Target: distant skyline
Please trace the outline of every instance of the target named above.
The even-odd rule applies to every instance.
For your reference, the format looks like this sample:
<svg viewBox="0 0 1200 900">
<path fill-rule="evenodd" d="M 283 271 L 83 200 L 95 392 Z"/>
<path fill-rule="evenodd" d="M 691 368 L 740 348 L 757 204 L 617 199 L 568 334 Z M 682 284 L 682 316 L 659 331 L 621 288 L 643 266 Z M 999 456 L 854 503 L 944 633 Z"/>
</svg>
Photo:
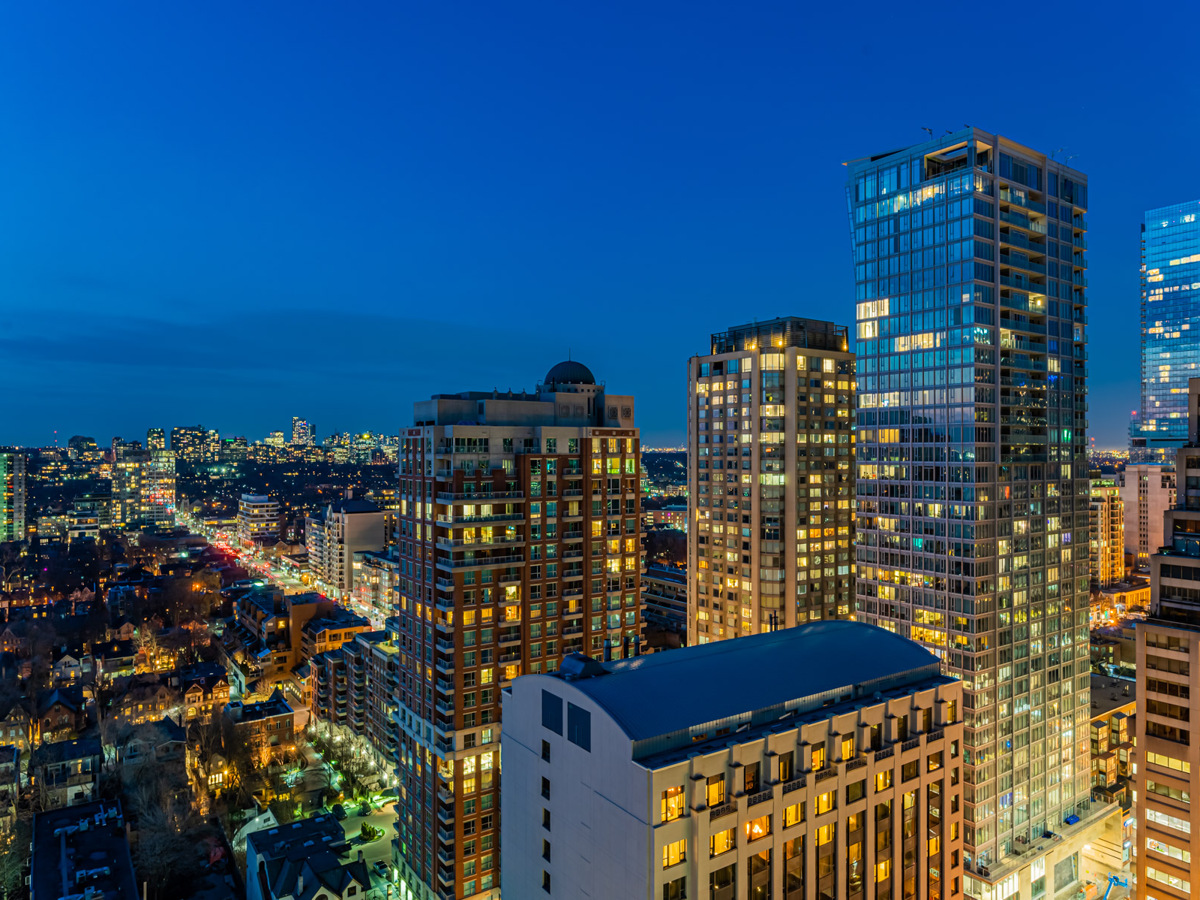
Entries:
<svg viewBox="0 0 1200 900">
<path fill-rule="evenodd" d="M 635 394 L 644 441 L 657 445 L 683 443 L 687 358 L 707 350 L 708 334 L 739 323 L 789 314 L 854 322 L 852 263 L 847 249 L 843 161 L 900 147 L 970 122 L 1041 150 L 1059 148 L 1089 177 L 1090 433 L 1100 447 L 1123 447 L 1138 393 L 1139 228 L 1145 210 L 1200 198 L 1200 177 L 1190 151 L 1200 138 L 1200 81 L 1186 76 L 1197 12 L 1188 4 L 1166 4 L 1109 16 L 1091 4 L 1056 4 L 1043 10 L 1039 35 L 1064 41 L 1062 59 L 1042 58 L 1045 91 L 1034 97 L 980 74 L 1010 59 L 1016 81 L 1025 66 L 991 12 L 979 6 L 920 20 L 895 3 L 808 7 L 800 4 L 432 4 L 193 6 L 134 2 L 122 6 L 13 4 L 0 12 L 0 158 L 6 213 L 0 221 L 0 444 L 46 445 L 75 433 L 144 438 L 144 429 L 200 422 L 254 439 L 305 415 L 320 431 L 398 431 L 411 422 L 412 403 L 438 391 L 530 388 L 569 351 L 616 390 Z M 951 62 L 938 57 L 971 32 L 974 54 Z"/>
</svg>

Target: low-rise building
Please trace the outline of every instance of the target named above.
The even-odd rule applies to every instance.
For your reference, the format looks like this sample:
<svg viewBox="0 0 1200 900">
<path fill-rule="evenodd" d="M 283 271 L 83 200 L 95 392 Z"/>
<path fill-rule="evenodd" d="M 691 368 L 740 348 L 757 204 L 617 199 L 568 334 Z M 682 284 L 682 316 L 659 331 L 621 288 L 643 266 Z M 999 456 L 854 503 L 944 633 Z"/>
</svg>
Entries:
<svg viewBox="0 0 1200 900">
<path fill-rule="evenodd" d="M 17 819 L 17 807 L 21 790 L 20 751 L 15 745 L 0 745 L 0 834 L 8 834 L 15 827 Z"/>
<path fill-rule="evenodd" d="M 655 565 L 649 565 L 642 572 L 642 585 L 643 618 L 647 626 L 647 640 L 653 645 L 649 634 L 651 627 L 686 636 L 687 630 L 687 577 L 686 568 Z"/>
<path fill-rule="evenodd" d="M 684 898 L 943 897 L 963 896 L 961 848 L 962 683 L 942 675 L 937 658 L 917 644 L 874 626 L 845 621 L 824 621 L 757 635 L 608 663 L 574 654 L 554 674 L 526 676 L 505 687 L 503 700 L 502 861 L 505 889 L 521 896 Z"/>
<path fill-rule="evenodd" d="M 206 666 L 195 666 L 184 670 L 180 675 L 177 682 L 182 691 L 184 718 L 186 722 L 206 723 L 212 721 L 214 716 L 219 716 L 225 704 L 229 702 L 231 690 L 227 675 L 216 666 L 211 666 L 219 671 L 212 671 Z"/>
<path fill-rule="evenodd" d="M 224 706 L 223 714 L 231 723 L 240 740 L 249 746 L 263 760 L 270 758 L 290 747 L 294 747 L 295 733 L 295 716 L 293 710 L 277 688 L 268 700 L 245 704 L 240 701 L 231 701 Z"/>
<path fill-rule="evenodd" d="M 99 741 L 93 738 L 42 743 L 31 752 L 28 774 L 36 805 L 45 810 L 88 803 L 96 798 L 102 758 L 102 749 Z"/>
<path fill-rule="evenodd" d="M 29 887 L 31 900 L 56 900 L 69 896 L 102 898 L 106 900 L 139 900 L 140 895 L 127 839 L 121 805 L 117 799 L 38 813 L 34 819 Z"/>
<path fill-rule="evenodd" d="M 371 876 L 360 849 L 352 860 L 345 857 L 349 849 L 342 826 L 333 816 L 327 814 L 250 833 L 246 839 L 246 900 L 361 900 L 371 888 Z"/>
<path fill-rule="evenodd" d="M 73 736 L 83 731 L 87 724 L 87 710 L 80 685 L 75 685 L 46 690 L 38 695 L 36 704 L 37 714 L 34 724 L 34 737 L 37 742 L 59 741 Z"/>
<path fill-rule="evenodd" d="M 136 670 L 137 648 L 133 640 L 110 640 L 93 647 L 92 653 L 97 673 L 101 681 L 109 682 L 118 677 L 133 675 Z"/>
</svg>

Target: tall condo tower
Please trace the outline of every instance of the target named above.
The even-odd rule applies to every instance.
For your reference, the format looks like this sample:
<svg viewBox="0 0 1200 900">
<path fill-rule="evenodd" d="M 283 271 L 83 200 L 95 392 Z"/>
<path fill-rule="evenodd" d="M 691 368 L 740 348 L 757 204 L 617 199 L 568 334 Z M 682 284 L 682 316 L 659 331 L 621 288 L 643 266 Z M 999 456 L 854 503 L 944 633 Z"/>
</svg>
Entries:
<svg viewBox="0 0 1200 900">
<path fill-rule="evenodd" d="M 1188 381 L 1200 373 L 1200 201 L 1192 201 L 1146 211 L 1142 231 L 1141 300 L 1141 386 L 1140 408 L 1131 420 L 1130 437 L 1131 463 L 1172 463 L 1175 451 L 1187 443 Z"/>
<path fill-rule="evenodd" d="M 688 438 L 689 442 L 688 645 L 759 633 L 821 619 L 850 618 L 853 612 L 853 538 L 855 358 L 849 351 L 847 327 L 824 321 L 789 317 L 737 326 L 711 336 L 710 353 L 689 359 Z"/>
<path fill-rule="evenodd" d="M 413 426 L 400 431 L 398 539 L 399 729 L 396 864 L 407 899 L 498 898 L 500 890 L 500 690 L 522 674 L 555 672 L 564 657 L 576 651 L 611 660 L 637 654 L 641 628 L 640 446 L 633 397 L 610 394 L 583 364 L 569 360 L 553 367 L 534 392 L 491 391 L 444 394 L 415 404 Z"/>
<path fill-rule="evenodd" d="M 928 142 L 850 162 L 847 189 L 853 239 L 858 329 L 857 601 L 859 618 L 920 642 L 942 658 L 947 671 L 962 678 L 965 698 L 963 835 L 968 895 L 976 896 L 1016 875 L 1022 896 L 1035 896 L 1039 868 L 1056 892 L 1077 877 L 1082 831 L 1103 812 L 1090 803 L 1088 599 L 1089 577 L 1089 484 L 1086 460 L 1086 176 L 1045 155 L 1000 136 L 969 128 Z"/>
</svg>

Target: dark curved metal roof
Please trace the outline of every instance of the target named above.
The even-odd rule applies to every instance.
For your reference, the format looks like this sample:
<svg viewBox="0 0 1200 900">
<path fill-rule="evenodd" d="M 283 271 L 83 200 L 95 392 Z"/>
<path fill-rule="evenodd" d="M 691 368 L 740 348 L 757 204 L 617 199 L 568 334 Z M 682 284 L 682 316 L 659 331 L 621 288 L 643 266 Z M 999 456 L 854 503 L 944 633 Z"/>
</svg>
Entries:
<svg viewBox="0 0 1200 900">
<path fill-rule="evenodd" d="M 555 384 L 596 385 L 596 379 L 588 367 L 576 361 L 569 360 L 558 363 L 547 374 L 543 383 L 548 385 Z"/>
</svg>

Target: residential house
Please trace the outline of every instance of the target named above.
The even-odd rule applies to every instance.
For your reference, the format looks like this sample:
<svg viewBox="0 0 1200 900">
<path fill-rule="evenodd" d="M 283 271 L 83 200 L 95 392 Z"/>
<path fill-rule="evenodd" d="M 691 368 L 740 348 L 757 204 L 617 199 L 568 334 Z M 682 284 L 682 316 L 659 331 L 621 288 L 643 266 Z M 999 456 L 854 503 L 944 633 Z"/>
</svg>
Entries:
<svg viewBox="0 0 1200 900">
<path fill-rule="evenodd" d="M 37 698 L 37 716 L 34 724 L 35 740 L 40 743 L 63 740 L 84 730 L 87 724 L 87 712 L 81 685 L 57 687 L 40 693 Z"/>
<path fill-rule="evenodd" d="M 236 734 L 258 754 L 265 758 L 274 754 L 278 748 L 293 746 L 295 733 L 295 717 L 293 709 L 284 698 L 282 693 L 277 687 L 268 700 L 249 704 L 238 701 L 231 701 L 224 706 L 223 714 L 233 725 Z"/>
<path fill-rule="evenodd" d="M 94 670 L 94 663 L 91 655 L 81 643 L 62 645 L 58 650 L 55 661 L 51 668 L 50 677 L 52 686 L 64 686 L 81 684 L 89 680 Z"/>
<path fill-rule="evenodd" d="M 129 679 L 108 705 L 105 717 L 116 724 L 135 726 L 157 721 L 173 713 L 178 716 L 180 712 L 181 698 L 178 692 L 158 675 L 137 675 Z"/>
<path fill-rule="evenodd" d="M 16 824 L 18 800 L 21 786 L 20 771 L 20 750 L 12 745 L 0 745 L 0 834 L 9 833 Z"/>
<path fill-rule="evenodd" d="M 370 874 L 360 849 L 353 860 L 344 858 L 348 848 L 342 826 L 329 814 L 251 833 L 247 836 L 246 900 L 358 900 L 365 897 L 370 887 Z"/>
<path fill-rule="evenodd" d="M 34 792 L 34 802 L 45 810 L 87 803 L 96 797 L 102 754 L 101 744 L 96 738 L 81 739 L 43 743 L 31 752 L 29 768 L 29 780 Z"/>
<path fill-rule="evenodd" d="M 132 640 L 110 640 L 92 648 L 97 673 L 102 681 L 110 681 L 117 677 L 134 674 L 136 669 L 137 648 Z"/>
<path fill-rule="evenodd" d="M 0 743 L 13 745 L 22 751 L 28 751 L 32 735 L 32 719 L 26 705 L 27 701 L 14 699 L 0 701 Z"/>
</svg>

